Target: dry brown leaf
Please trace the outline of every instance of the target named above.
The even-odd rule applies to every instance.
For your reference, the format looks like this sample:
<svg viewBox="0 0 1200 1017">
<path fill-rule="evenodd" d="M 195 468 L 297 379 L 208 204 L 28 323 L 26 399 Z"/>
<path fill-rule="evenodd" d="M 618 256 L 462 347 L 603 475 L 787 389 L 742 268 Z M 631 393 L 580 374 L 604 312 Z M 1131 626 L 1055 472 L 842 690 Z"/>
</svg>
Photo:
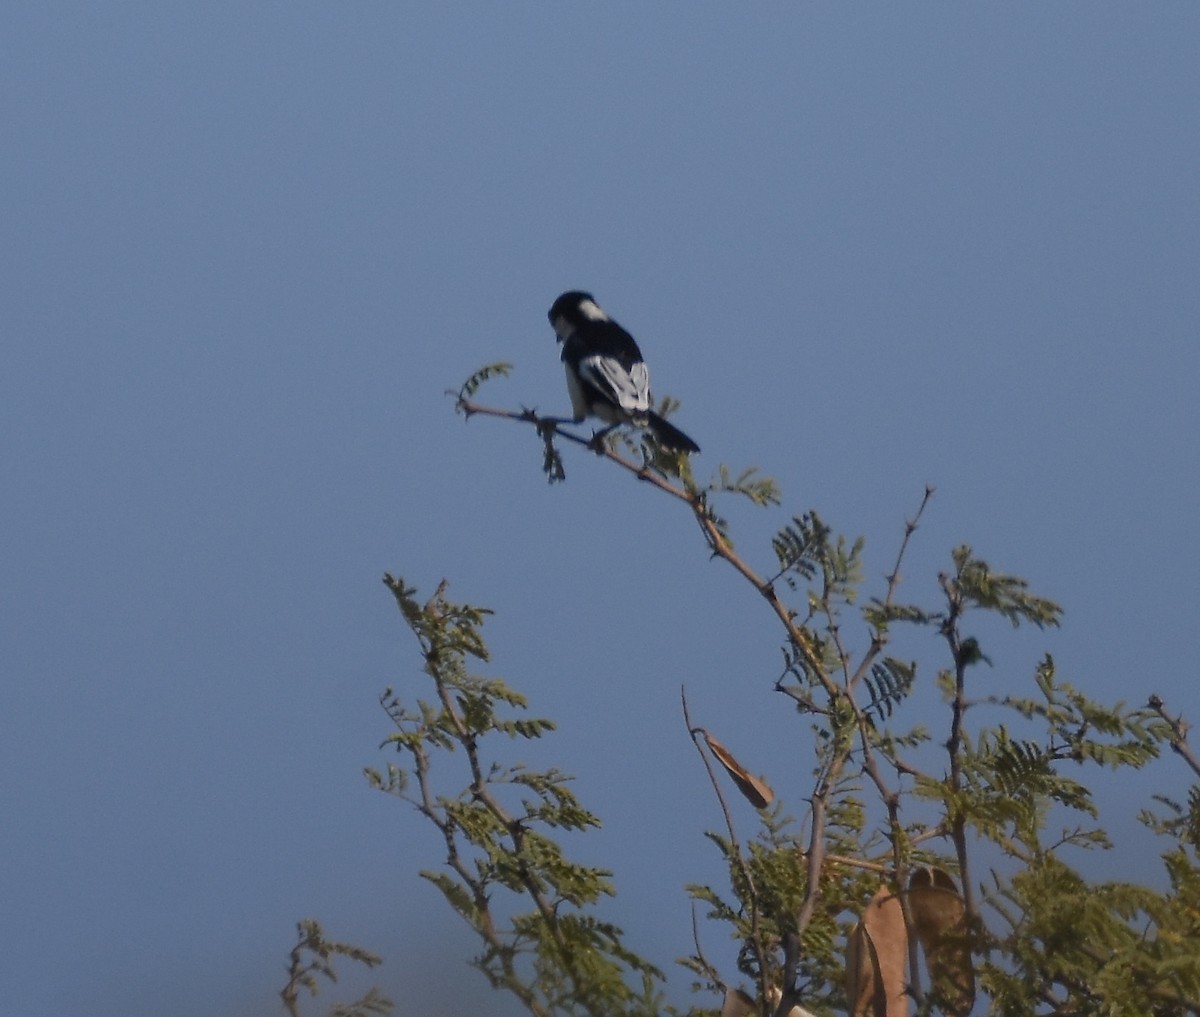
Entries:
<svg viewBox="0 0 1200 1017">
<path fill-rule="evenodd" d="M 846 989 L 852 1017 L 907 1017 L 909 1010 L 906 991 L 907 937 L 901 905 L 896 895 L 885 886 L 881 886 L 867 907 L 863 917 L 852 932 L 847 950 Z"/>
<path fill-rule="evenodd" d="M 924 953 L 928 974 L 934 990 L 942 1002 L 944 1012 L 951 1017 L 966 1017 L 974 1006 L 975 984 L 972 960 L 967 938 L 965 905 L 953 877 L 940 868 L 926 867 L 915 871 L 910 880 L 908 898 L 913 927 Z"/>
<path fill-rule="evenodd" d="M 864 927 L 869 936 L 875 953 L 886 1002 L 884 1013 L 887 1017 L 906 1017 L 909 1009 L 906 991 L 906 977 L 908 944 L 902 908 L 896 895 L 885 886 L 881 886 L 868 906 L 863 918 Z"/>
<path fill-rule="evenodd" d="M 774 792 L 767 783 L 748 772 L 724 746 L 707 732 L 703 731 L 704 738 L 710 750 L 730 775 L 739 789 L 755 808 L 762 809 L 770 805 L 774 797 Z"/>
<path fill-rule="evenodd" d="M 886 1000 L 883 993 L 882 979 L 876 978 L 877 960 L 873 946 L 861 920 L 851 932 L 847 945 L 846 958 L 845 990 L 850 1009 L 850 1017 L 875 1017 L 886 1010 Z"/>
</svg>

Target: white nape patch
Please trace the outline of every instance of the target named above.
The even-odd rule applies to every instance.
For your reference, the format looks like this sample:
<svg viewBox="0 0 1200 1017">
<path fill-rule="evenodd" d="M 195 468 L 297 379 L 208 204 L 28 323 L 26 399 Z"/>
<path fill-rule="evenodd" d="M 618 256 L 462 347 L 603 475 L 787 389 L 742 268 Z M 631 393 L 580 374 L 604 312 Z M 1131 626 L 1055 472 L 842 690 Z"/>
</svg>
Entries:
<svg viewBox="0 0 1200 1017">
<path fill-rule="evenodd" d="M 608 321 L 610 317 L 592 300 L 588 299 L 580 302 L 579 309 L 582 314 L 592 321 Z"/>
</svg>

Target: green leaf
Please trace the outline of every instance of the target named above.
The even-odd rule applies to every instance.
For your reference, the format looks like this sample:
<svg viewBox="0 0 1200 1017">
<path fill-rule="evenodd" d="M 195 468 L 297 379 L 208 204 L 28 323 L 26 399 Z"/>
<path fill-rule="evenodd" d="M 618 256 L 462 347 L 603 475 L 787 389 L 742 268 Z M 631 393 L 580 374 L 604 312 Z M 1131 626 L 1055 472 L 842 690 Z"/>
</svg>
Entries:
<svg viewBox="0 0 1200 1017">
<path fill-rule="evenodd" d="M 1041 628 L 1059 625 L 1062 613 L 1061 607 L 1054 602 L 1028 593 L 1028 583 L 1019 577 L 993 571 L 986 562 L 973 556 L 971 548 L 963 544 L 952 553 L 956 569 L 955 584 L 964 600 L 984 610 L 995 612 L 1008 619 L 1015 629 L 1023 619 Z"/>
<path fill-rule="evenodd" d="M 506 362 L 496 362 L 484 366 L 473 373 L 461 386 L 459 392 L 459 399 L 463 400 L 471 398 L 485 382 L 495 377 L 508 377 L 512 371 L 512 365 Z"/>
</svg>

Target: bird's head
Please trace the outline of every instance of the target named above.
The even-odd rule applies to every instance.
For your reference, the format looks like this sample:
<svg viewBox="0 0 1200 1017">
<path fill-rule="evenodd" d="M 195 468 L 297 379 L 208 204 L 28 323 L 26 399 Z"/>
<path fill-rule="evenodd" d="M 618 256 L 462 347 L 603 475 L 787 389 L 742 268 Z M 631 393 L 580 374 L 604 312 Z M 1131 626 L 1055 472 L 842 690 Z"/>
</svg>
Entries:
<svg viewBox="0 0 1200 1017">
<path fill-rule="evenodd" d="M 568 339 L 581 324 L 591 321 L 609 321 L 608 315 L 598 306 L 591 294 L 583 291 L 567 291 L 557 298 L 548 312 L 548 317 L 559 342 Z"/>
</svg>

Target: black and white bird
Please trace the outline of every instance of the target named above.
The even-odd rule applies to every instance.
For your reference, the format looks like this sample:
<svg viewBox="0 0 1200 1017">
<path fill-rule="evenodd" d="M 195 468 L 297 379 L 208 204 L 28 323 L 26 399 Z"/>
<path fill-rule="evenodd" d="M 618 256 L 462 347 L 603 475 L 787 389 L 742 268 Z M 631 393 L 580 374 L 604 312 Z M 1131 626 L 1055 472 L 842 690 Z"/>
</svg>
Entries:
<svg viewBox="0 0 1200 1017">
<path fill-rule="evenodd" d="M 556 299 L 547 315 L 559 341 L 563 344 L 562 355 L 575 423 L 580 423 L 589 415 L 604 421 L 612 427 L 625 423 L 650 430 L 665 449 L 694 453 L 701 451 L 694 441 L 651 408 L 648 368 L 633 337 L 604 311 L 589 293 L 569 290 Z"/>
</svg>

